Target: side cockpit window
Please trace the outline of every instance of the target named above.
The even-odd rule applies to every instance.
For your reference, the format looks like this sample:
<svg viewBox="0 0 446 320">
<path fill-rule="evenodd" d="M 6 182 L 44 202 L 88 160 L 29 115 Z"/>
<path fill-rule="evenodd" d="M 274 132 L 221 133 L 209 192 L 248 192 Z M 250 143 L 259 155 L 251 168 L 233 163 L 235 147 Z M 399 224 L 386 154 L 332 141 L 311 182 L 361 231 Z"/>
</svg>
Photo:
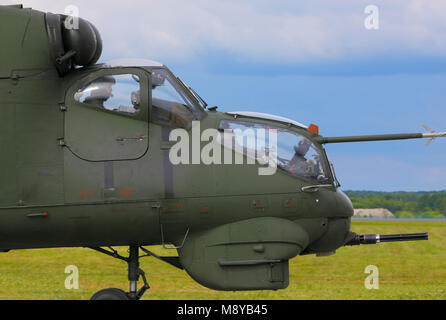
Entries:
<svg viewBox="0 0 446 320">
<path fill-rule="evenodd" d="M 184 91 L 178 83 L 163 69 L 156 69 L 152 71 L 152 121 L 171 126 L 186 128 L 190 126 L 195 117 L 193 111 L 193 105 Z"/>
<path fill-rule="evenodd" d="M 74 94 L 74 99 L 79 102 L 100 108 L 125 114 L 137 114 L 140 110 L 140 80 L 137 75 L 129 74 L 123 74 L 121 75 L 109 75 L 100 77 L 92 81 L 81 88 Z"/>
</svg>

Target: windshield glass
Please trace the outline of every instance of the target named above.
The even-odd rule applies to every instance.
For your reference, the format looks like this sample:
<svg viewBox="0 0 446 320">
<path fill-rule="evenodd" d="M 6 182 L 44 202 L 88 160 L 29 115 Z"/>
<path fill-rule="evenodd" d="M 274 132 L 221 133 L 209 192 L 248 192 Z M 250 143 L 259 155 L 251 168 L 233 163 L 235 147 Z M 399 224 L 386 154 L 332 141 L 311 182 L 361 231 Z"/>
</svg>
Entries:
<svg viewBox="0 0 446 320">
<path fill-rule="evenodd" d="M 273 126 L 241 121 L 223 120 L 220 124 L 220 128 L 233 135 L 233 141 L 232 145 L 235 150 L 243 150 L 246 155 L 262 154 L 265 148 L 265 144 L 262 139 L 257 139 L 258 129 L 273 131 L 277 134 L 277 167 L 295 176 L 300 177 L 320 183 L 327 183 L 329 178 L 323 151 L 308 139 L 301 135 L 288 129 Z M 248 135 L 244 132 L 251 129 L 254 134 Z M 245 147 L 250 146 L 254 148 L 256 152 Z M 254 140 L 246 142 L 246 138 Z"/>
<path fill-rule="evenodd" d="M 188 88 L 189 91 L 193 94 L 195 98 L 204 110 L 208 105 L 200 95 L 191 87 L 184 83 L 185 82 L 178 77 L 177 76 L 178 81 L 180 81 L 184 87 Z"/>
<path fill-rule="evenodd" d="M 165 69 L 154 69 L 152 72 L 152 114 L 153 120 L 174 126 L 181 127 L 190 127 L 192 120 L 199 120 L 202 114 L 198 106 L 193 103 L 184 89 Z"/>
</svg>

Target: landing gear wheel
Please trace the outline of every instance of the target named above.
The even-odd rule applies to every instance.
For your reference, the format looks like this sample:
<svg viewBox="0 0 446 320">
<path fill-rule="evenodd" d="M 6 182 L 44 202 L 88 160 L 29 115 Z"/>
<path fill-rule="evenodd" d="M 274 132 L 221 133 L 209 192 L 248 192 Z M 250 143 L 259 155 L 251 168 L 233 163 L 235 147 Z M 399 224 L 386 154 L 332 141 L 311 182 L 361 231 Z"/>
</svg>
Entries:
<svg viewBox="0 0 446 320">
<path fill-rule="evenodd" d="M 90 300 L 130 300 L 127 294 L 123 290 L 115 288 L 110 288 L 108 289 L 104 289 L 96 293 L 92 296 Z"/>
<path fill-rule="evenodd" d="M 129 257 L 127 258 L 119 255 L 117 251 L 110 247 L 109 247 L 111 251 L 106 250 L 99 247 L 92 247 L 92 249 L 127 262 L 128 266 L 128 279 L 130 283 L 130 291 L 127 293 L 120 289 L 112 288 L 102 290 L 96 293 L 90 300 L 140 300 L 143 295 L 150 287 L 146 279 L 144 271 L 139 268 L 139 247 L 137 246 L 130 246 L 129 251 Z M 138 281 L 141 276 L 144 284 L 138 291 Z M 141 247 L 147 254 L 141 257 L 152 255 L 149 251 L 144 249 Z"/>
</svg>

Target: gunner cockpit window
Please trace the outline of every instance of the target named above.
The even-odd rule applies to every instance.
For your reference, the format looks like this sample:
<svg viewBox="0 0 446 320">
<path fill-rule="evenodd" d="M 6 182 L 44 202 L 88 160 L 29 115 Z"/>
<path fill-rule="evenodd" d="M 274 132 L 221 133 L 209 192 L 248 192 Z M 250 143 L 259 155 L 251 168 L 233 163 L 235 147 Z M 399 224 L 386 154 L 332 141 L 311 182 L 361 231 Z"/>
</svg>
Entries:
<svg viewBox="0 0 446 320">
<path fill-rule="evenodd" d="M 140 110 L 140 80 L 138 76 L 131 74 L 126 74 L 122 75 L 109 75 L 100 77 L 92 81 L 77 91 L 74 97 L 76 101 L 108 110 L 130 115 L 137 114 Z"/>
<path fill-rule="evenodd" d="M 225 120 L 220 122 L 220 129 L 225 131 L 225 136 L 232 137 L 232 142 L 231 146 L 236 150 L 242 150 L 246 156 L 264 154 L 266 148 L 272 149 L 271 152 L 277 153 L 277 168 L 281 169 L 295 176 L 307 179 L 319 183 L 326 183 L 329 179 L 326 163 L 323 151 L 308 139 L 302 135 L 288 129 L 275 126 L 241 121 L 235 121 Z M 265 143 L 263 137 L 269 136 L 264 132 L 273 131 L 277 134 L 277 146 L 270 146 L 269 143 Z M 250 134 L 246 134 L 249 130 Z M 245 141 L 249 139 L 253 141 Z"/>
</svg>

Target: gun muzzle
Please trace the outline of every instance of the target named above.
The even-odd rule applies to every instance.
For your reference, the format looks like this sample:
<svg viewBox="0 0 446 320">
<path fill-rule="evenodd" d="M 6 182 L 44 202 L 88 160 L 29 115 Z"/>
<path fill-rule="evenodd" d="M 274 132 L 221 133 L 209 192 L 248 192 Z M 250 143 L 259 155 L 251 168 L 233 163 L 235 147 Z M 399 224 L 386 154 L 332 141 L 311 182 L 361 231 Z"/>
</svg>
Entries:
<svg viewBox="0 0 446 320">
<path fill-rule="evenodd" d="M 357 235 L 344 246 L 351 246 L 365 244 L 375 244 L 383 242 L 392 242 L 407 241 L 411 241 L 428 240 L 428 233 L 416 233 L 412 234 L 403 234 L 383 235 L 373 234 Z"/>
</svg>

